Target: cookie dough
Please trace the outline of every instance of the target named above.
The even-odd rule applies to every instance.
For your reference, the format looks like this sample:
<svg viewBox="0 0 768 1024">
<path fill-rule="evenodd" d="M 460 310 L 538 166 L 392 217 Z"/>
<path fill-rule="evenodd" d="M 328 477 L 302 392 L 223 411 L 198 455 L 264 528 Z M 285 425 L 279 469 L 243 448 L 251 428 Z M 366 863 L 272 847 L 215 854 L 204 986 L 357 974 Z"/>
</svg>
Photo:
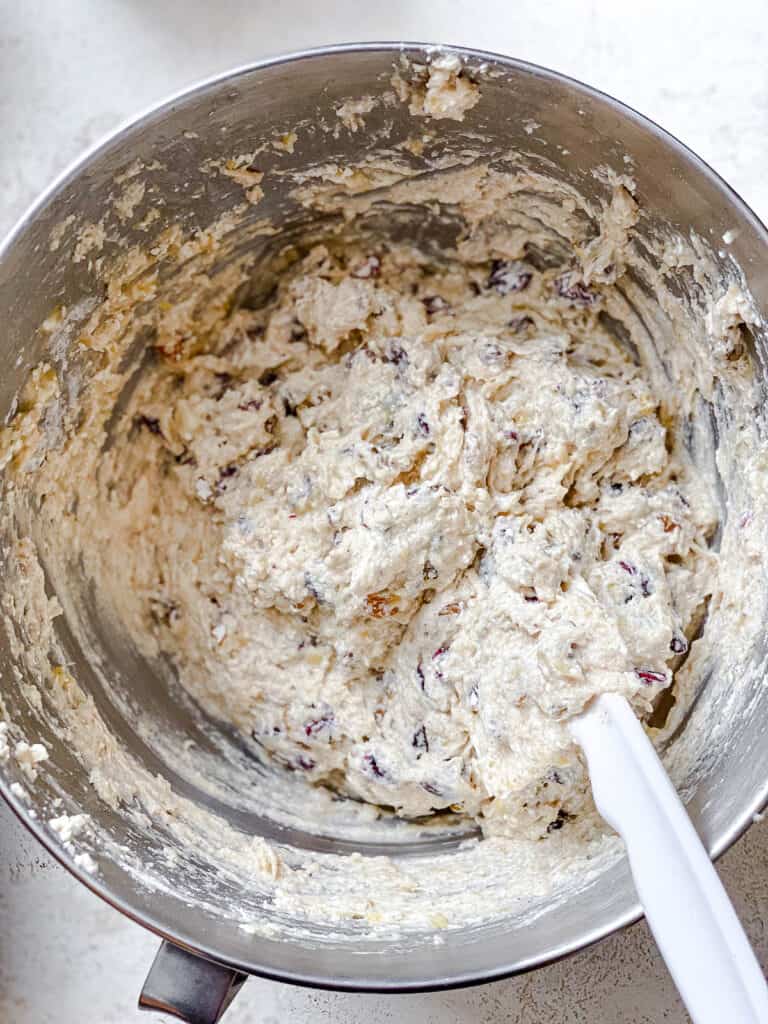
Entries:
<svg viewBox="0 0 768 1024">
<path fill-rule="evenodd" d="M 647 716 L 688 650 L 712 587 L 717 556 L 707 546 L 718 519 L 708 485 L 687 454 L 675 397 L 656 392 L 631 347 L 623 344 L 603 312 L 613 270 L 597 241 L 577 271 L 479 253 L 438 261 L 408 247 L 331 242 L 315 246 L 284 271 L 272 300 L 258 310 L 235 308 L 208 333 L 178 310 L 156 341 L 157 358 L 140 376 L 101 460 L 93 492 L 78 512 L 80 538 L 137 646 L 171 659 L 185 688 L 212 715 L 236 726 L 264 756 L 318 784 L 414 818 L 450 811 L 478 821 L 487 833 L 537 838 L 564 826 L 583 808 L 588 783 L 566 725 L 598 692 L 622 692 Z M 615 206 L 631 226 L 633 203 L 623 189 Z"/>
</svg>

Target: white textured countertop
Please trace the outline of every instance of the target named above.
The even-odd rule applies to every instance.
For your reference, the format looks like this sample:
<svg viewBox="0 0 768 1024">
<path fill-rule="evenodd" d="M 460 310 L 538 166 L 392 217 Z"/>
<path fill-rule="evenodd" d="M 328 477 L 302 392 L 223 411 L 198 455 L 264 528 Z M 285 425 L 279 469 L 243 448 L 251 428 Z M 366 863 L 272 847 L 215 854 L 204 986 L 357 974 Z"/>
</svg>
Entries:
<svg viewBox="0 0 768 1024">
<path fill-rule="evenodd" d="M 622 99 L 669 129 L 713 165 L 763 218 L 768 220 L 768 20 L 764 0 L 645 0 L 634 4 L 555 0 L 387 0 L 386 4 L 287 0 L 66 0 L 0 0 L 0 234 L 49 179 L 82 149 L 127 116 L 194 80 L 270 53 L 354 39 L 412 39 L 453 42 L 504 52 L 568 73 Z M 0 808 L 0 1023 L 5 1024 L 125 1024 L 162 1019 L 136 1013 L 135 1001 L 157 940 L 100 902 L 53 863 L 4 808 Z M 517 979 L 458 992 L 390 997 L 321 993 L 251 979 L 226 1015 L 227 1024 L 385 1024 L 502 1024 L 682 1024 L 687 1018 L 643 923 L 561 963 Z M 720 863 L 723 877 L 764 966 L 768 964 L 768 821 L 752 829 Z"/>
</svg>

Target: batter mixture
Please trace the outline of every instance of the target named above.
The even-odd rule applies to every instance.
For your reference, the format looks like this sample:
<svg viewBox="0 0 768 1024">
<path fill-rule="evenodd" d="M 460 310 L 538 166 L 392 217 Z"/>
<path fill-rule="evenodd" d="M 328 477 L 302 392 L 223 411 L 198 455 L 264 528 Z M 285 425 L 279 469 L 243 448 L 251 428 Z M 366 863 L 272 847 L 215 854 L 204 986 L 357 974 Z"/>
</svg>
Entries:
<svg viewBox="0 0 768 1024">
<path fill-rule="evenodd" d="M 566 724 L 597 692 L 620 691 L 646 714 L 688 649 L 712 584 L 713 555 L 706 548 L 717 518 L 708 491 L 684 451 L 675 401 L 654 393 L 642 370 L 600 322 L 605 273 L 587 283 L 573 271 L 537 269 L 533 262 L 495 258 L 437 263 L 408 248 L 317 245 L 282 276 L 275 298 L 261 311 L 236 310 L 207 338 L 168 329 L 159 340 L 158 357 L 140 379 L 98 472 L 96 491 L 80 504 L 80 529 L 104 587 L 119 579 L 116 604 L 136 639 L 173 659 L 184 685 L 213 716 L 234 724 L 274 760 L 313 781 L 412 818 L 450 809 L 478 820 L 486 831 L 541 836 L 568 823 L 584 802 L 585 778 Z M 622 188 L 614 204 L 630 222 L 635 204 Z"/>
</svg>

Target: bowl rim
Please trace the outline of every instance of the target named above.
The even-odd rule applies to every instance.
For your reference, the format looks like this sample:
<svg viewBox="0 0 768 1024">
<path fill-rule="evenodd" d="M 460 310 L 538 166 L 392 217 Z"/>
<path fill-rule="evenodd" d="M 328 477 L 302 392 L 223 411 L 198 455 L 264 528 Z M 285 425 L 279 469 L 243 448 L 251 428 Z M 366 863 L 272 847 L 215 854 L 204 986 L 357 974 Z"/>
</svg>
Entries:
<svg viewBox="0 0 768 1024">
<path fill-rule="evenodd" d="M 701 157 L 658 123 L 614 97 L 571 76 L 508 55 L 453 44 L 382 40 L 331 44 L 273 55 L 212 74 L 180 89 L 138 111 L 99 138 L 74 159 L 31 202 L 0 241 L 0 261 L 57 194 L 107 148 L 135 131 L 147 120 L 169 112 L 177 104 L 259 70 L 312 59 L 352 53 L 377 52 L 424 57 L 446 53 L 476 62 L 494 64 L 565 85 L 612 108 L 617 114 L 645 128 L 697 170 L 750 225 L 768 250 L 768 229 L 741 196 Z M 333 979 L 326 975 L 273 969 L 236 959 L 224 958 L 200 939 L 173 931 L 151 915 L 138 912 L 125 899 L 116 897 L 102 881 L 84 869 L 49 834 L 40 819 L 31 817 L 23 801 L 14 795 L 0 771 L 0 793 L 14 814 L 55 860 L 88 889 L 127 918 L 164 939 L 204 959 L 246 974 L 317 989 L 353 992 L 406 993 L 455 989 L 500 980 L 557 962 L 639 921 L 644 915 L 639 901 L 617 914 L 607 923 L 587 930 L 578 940 L 568 941 L 542 955 L 533 956 L 493 968 L 453 974 L 447 977 L 383 981 L 379 978 Z M 711 859 L 716 860 L 738 840 L 768 805 L 768 778 L 728 829 L 707 844 Z"/>
</svg>

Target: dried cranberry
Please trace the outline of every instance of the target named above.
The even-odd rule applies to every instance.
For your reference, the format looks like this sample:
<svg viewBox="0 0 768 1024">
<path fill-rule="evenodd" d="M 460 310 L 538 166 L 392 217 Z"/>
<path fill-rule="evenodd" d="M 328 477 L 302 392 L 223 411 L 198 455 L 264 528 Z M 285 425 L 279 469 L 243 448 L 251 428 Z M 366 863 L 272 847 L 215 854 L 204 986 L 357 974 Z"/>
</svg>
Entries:
<svg viewBox="0 0 768 1024">
<path fill-rule="evenodd" d="M 619 563 L 620 566 L 623 570 L 632 575 L 636 575 L 637 571 L 636 567 L 624 560 L 620 560 Z"/>
<path fill-rule="evenodd" d="M 664 673 L 647 669 L 635 669 L 636 675 L 645 683 L 649 685 L 660 683 L 666 683 L 666 676 Z"/>
<path fill-rule="evenodd" d="M 363 761 L 364 766 L 368 769 L 371 774 L 378 778 L 385 778 L 386 774 L 379 766 L 376 759 L 373 754 L 369 753 L 364 756 Z"/>
<path fill-rule="evenodd" d="M 480 361 L 487 366 L 493 366 L 499 362 L 502 358 L 504 353 L 498 345 L 491 343 L 483 347 L 479 354 Z"/>
<path fill-rule="evenodd" d="M 419 680 L 420 686 L 422 691 L 425 691 L 425 678 L 421 660 L 419 660 L 416 670 L 417 676 Z"/>
<path fill-rule="evenodd" d="M 263 404 L 261 399 L 257 399 L 253 398 L 241 403 L 238 405 L 238 409 L 242 411 L 258 411 Z"/>
<path fill-rule="evenodd" d="M 414 735 L 412 741 L 412 746 L 417 749 L 427 752 L 429 751 L 429 744 L 426 732 L 426 727 L 423 725 Z"/>
<path fill-rule="evenodd" d="M 310 594 L 317 602 L 319 604 L 324 604 L 325 602 L 315 582 L 312 578 L 309 573 L 305 573 L 304 580 L 304 584 L 307 590 Z"/>
<path fill-rule="evenodd" d="M 380 275 L 381 261 L 379 257 L 373 254 L 368 256 L 365 260 L 351 271 L 351 276 L 360 279 L 374 278 Z"/>
<path fill-rule="evenodd" d="M 520 333 L 525 329 L 534 325 L 534 321 L 529 315 L 524 315 L 520 316 L 514 317 L 507 322 L 507 326 L 515 333 Z"/>
<path fill-rule="evenodd" d="M 216 485 L 216 489 L 217 493 L 221 493 L 226 489 L 226 485 L 225 481 L 238 473 L 238 467 L 235 463 L 225 466 L 220 470 L 218 479 Z"/>
<path fill-rule="evenodd" d="M 417 424 L 422 435 L 427 436 L 430 434 L 430 428 L 425 416 L 423 413 L 420 413 L 417 418 Z"/>
<path fill-rule="evenodd" d="M 682 654 L 688 651 L 688 644 L 686 638 L 681 634 L 676 634 L 672 639 L 670 645 L 670 650 L 676 654 Z"/>
<path fill-rule="evenodd" d="M 329 712 L 324 714 L 320 717 L 312 720 L 305 724 L 304 730 L 307 737 L 316 735 L 323 730 L 331 726 L 335 720 L 333 713 Z"/>
<path fill-rule="evenodd" d="M 296 766 L 306 771 L 310 771 L 316 767 L 316 762 L 310 758 L 300 754 L 296 761 Z"/>
<path fill-rule="evenodd" d="M 448 649 L 448 645 L 443 645 L 445 646 L 441 646 L 434 651 L 432 658 L 434 660 L 440 657 L 446 653 Z"/>
<path fill-rule="evenodd" d="M 571 819 L 572 816 L 562 808 L 560 808 L 556 818 L 548 824 L 546 830 L 548 834 L 561 829 L 567 821 Z"/>
<path fill-rule="evenodd" d="M 439 797 L 442 795 L 440 790 L 434 783 L 428 782 L 421 782 L 421 788 L 432 795 Z"/>
<path fill-rule="evenodd" d="M 408 357 L 406 351 L 399 345 L 395 342 L 390 342 L 387 348 L 387 351 L 384 357 L 384 361 L 398 365 L 405 363 L 408 364 Z"/>
<path fill-rule="evenodd" d="M 654 587 L 648 575 L 642 574 L 640 578 L 640 588 L 643 597 L 649 597 L 654 591 Z"/>
<path fill-rule="evenodd" d="M 522 291 L 527 288 L 532 279 L 532 274 L 523 264 L 499 259 L 494 259 L 491 264 L 491 271 L 486 283 L 486 287 L 495 289 L 499 294 L 504 295 Z"/>
<path fill-rule="evenodd" d="M 584 282 L 574 278 L 573 273 L 569 272 L 557 278 L 554 283 L 557 294 L 566 299 L 574 305 L 589 306 L 597 301 L 598 295 Z"/>
</svg>

